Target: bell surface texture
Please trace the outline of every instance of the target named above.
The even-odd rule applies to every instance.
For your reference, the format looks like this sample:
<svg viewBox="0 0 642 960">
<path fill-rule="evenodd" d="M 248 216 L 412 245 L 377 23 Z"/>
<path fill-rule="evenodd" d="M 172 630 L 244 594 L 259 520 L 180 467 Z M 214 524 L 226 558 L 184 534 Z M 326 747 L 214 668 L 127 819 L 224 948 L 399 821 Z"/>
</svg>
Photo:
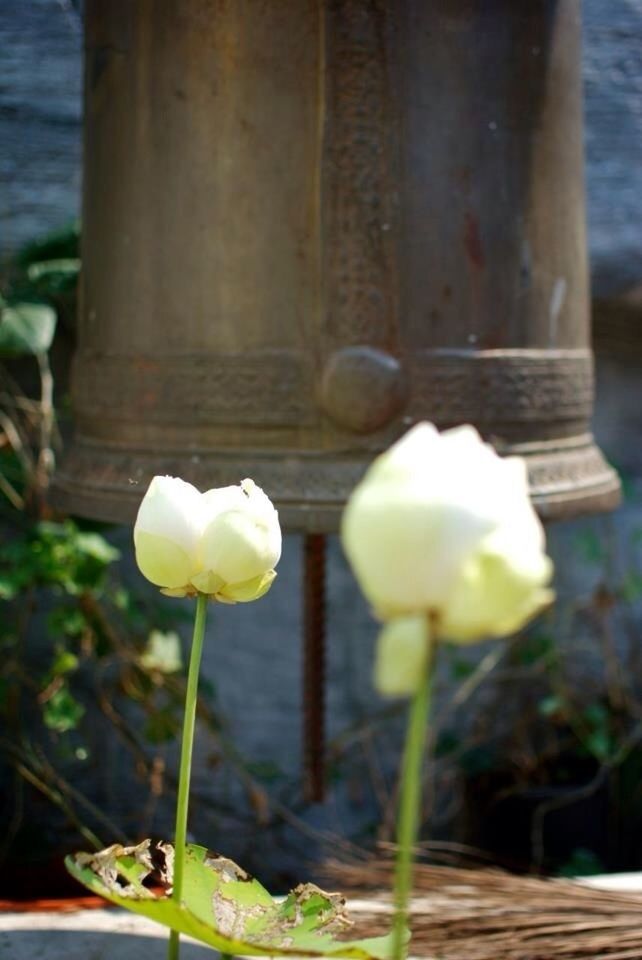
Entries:
<svg viewBox="0 0 642 960">
<path fill-rule="evenodd" d="M 584 206 L 579 1 L 525 3 L 452 0 L 284 0 L 86 1 L 85 141 L 82 294 L 73 382 L 76 433 L 56 481 L 57 503 L 72 513 L 110 520 L 131 520 L 153 474 L 178 475 L 205 489 L 253 477 L 277 504 L 286 530 L 335 531 L 345 499 L 372 458 L 420 418 L 444 427 L 470 421 L 501 451 L 526 456 L 535 503 L 545 519 L 607 509 L 617 504 L 619 483 L 592 440 L 593 367 Z"/>
</svg>

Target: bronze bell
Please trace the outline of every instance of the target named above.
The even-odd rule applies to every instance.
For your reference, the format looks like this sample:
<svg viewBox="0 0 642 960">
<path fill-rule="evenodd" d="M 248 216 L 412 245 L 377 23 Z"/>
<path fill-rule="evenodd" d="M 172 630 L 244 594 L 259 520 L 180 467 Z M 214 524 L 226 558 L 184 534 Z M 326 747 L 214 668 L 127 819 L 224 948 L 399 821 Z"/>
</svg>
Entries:
<svg viewBox="0 0 642 960">
<path fill-rule="evenodd" d="M 526 3 L 452 0 L 283 0 L 277 2 L 87 0 L 83 287 L 74 378 L 76 437 L 57 479 L 58 502 L 73 512 L 110 520 L 132 519 L 145 485 L 154 473 L 178 474 L 205 489 L 251 476 L 276 500 L 286 529 L 323 532 L 336 529 L 343 501 L 373 455 L 419 418 L 442 426 L 471 421 L 502 450 L 527 456 L 534 498 L 543 516 L 557 517 L 610 508 L 618 499 L 618 480 L 594 444 L 589 429 L 593 392 L 583 188 L 579 2 L 571 0 Z"/>
</svg>

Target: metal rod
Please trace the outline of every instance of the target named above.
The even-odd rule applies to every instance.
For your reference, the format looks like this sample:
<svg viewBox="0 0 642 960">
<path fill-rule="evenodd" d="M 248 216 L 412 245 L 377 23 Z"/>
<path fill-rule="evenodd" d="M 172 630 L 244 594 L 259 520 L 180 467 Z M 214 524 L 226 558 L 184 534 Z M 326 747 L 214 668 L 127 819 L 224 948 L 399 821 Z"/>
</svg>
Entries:
<svg viewBox="0 0 642 960">
<path fill-rule="evenodd" d="M 303 663 L 303 706 L 304 794 L 307 802 L 322 802 L 325 795 L 325 626 L 326 619 L 325 598 L 325 534 L 306 534 L 304 538 L 303 628 L 304 640 Z"/>
</svg>

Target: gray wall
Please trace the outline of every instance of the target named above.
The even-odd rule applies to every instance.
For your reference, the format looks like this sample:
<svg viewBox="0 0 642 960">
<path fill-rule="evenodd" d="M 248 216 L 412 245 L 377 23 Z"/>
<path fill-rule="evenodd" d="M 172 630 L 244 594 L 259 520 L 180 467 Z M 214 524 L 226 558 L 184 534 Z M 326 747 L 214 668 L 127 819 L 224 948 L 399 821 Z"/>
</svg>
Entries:
<svg viewBox="0 0 642 960">
<path fill-rule="evenodd" d="M 61 226 L 78 215 L 80 183 L 82 69 L 82 26 L 77 11 L 68 0 L 1 0 L 0 9 L 0 258 L 48 229 Z"/>
</svg>

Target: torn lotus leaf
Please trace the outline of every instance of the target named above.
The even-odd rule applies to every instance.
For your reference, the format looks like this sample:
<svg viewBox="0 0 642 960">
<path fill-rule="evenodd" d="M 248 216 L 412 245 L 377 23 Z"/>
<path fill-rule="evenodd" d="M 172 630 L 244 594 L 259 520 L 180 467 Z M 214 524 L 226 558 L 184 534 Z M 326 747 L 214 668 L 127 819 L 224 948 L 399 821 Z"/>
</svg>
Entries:
<svg viewBox="0 0 642 960">
<path fill-rule="evenodd" d="M 96 853 L 79 852 L 73 858 L 77 867 L 88 870 L 102 883 L 107 890 L 120 897 L 147 898 L 154 898 L 155 894 L 150 888 L 144 886 L 144 881 L 152 877 L 159 884 L 171 891 L 171 882 L 174 852 L 172 845 L 159 842 L 152 850 L 151 840 L 145 840 L 138 845 L 125 847 L 119 844 L 115 844 Z M 67 858 L 66 862 L 69 870 L 69 862 L 72 858 Z"/>
<path fill-rule="evenodd" d="M 89 889 L 116 904 L 196 939 L 224 953 L 254 956 L 274 956 L 278 955 L 350 957 L 360 960 L 387 960 L 391 955 L 390 937 L 350 941 L 338 938 L 351 926 L 341 894 L 326 892 L 312 884 L 300 884 L 285 898 L 275 900 L 262 885 L 232 861 L 196 845 L 187 845 L 183 897 L 180 905 L 171 896 L 174 851 L 171 844 L 145 841 L 138 845 L 126 847 L 115 845 L 97 853 L 79 853 L 66 859 L 66 865 L 71 874 Z"/>
</svg>

